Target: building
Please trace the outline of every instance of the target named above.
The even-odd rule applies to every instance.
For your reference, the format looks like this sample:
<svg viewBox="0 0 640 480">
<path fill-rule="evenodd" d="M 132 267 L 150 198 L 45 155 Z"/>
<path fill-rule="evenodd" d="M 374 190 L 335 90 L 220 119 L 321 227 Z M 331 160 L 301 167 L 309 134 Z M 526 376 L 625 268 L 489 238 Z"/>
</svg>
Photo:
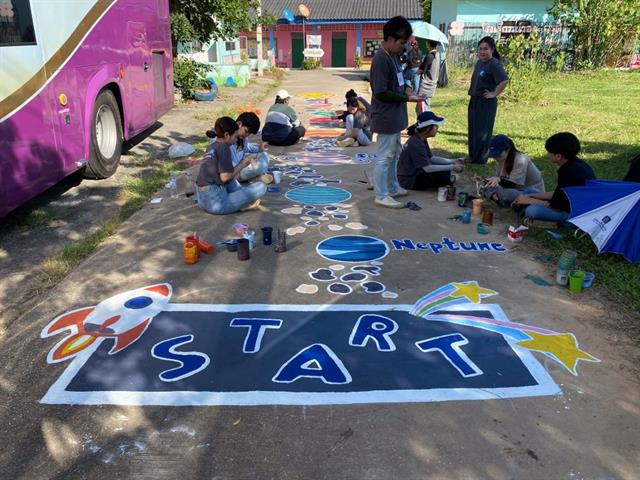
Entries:
<svg viewBox="0 0 640 480">
<path fill-rule="evenodd" d="M 447 32 L 453 22 L 458 22 L 458 25 L 503 25 L 507 27 L 525 27 L 532 24 L 548 23 L 553 21 L 552 17 L 547 13 L 547 9 L 553 6 L 553 0 L 487 0 L 483 1 L 467 0 L 432 0 L 431 23 L 439 28 L 442 32 Z"/>
<path fill-rule="evenodd" d="M 314 35 L 324 53 L 320 59 L 324 67 L 354 67 L 355 55 L 360 55 L 365 62 L 370 61 L 383 38 L 382 31 L 384 23 L 393 16 L 402 15 L 411 20 L 422 20 L 423 12 L 421 0 L 303 0 L 310 12 L 308 18 L 302 17 L 298 9 L 300 0 L 262 0 L 262 11 L 272 15 L 277 19 L 277 23 L 265 29 L 265 39 L 277 65 L 281 67 L 299 68 L 302 64 L 307 35 Z M 286 8 L 296 16 L 292 22 L 285 19 L 283 13 Z"/>
</svg>

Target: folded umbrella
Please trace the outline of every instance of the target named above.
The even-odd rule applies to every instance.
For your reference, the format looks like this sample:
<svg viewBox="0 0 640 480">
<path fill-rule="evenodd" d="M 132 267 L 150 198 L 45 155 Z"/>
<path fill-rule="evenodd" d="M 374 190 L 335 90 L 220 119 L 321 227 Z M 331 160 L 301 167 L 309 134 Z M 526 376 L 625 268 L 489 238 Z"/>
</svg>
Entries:
<svg viewBox="0 0 640 480">
<path fill-rule="evenodd" d="M 624 256 L 629 262 L 637 262 L 640 258 L 640 183 L 618 181 L 596 180 L 588 180 L 585 186 L 563 188 L 569 200 L 571 209 L 568 221 L 583 231 L 589 234 L 598 249 L 599 253 L 607 252 L 618 253 Z"/>
</svg>

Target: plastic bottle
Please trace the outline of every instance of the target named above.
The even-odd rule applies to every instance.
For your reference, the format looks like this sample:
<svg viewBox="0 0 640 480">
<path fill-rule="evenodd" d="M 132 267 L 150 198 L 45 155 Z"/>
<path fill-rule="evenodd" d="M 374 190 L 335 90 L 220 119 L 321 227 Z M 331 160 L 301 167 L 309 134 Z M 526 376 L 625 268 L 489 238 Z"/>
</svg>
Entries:
<svg viewBox="0 0 640 480">
<path fill-rule="evenodd" d="M 177 179 L 176 172 L 172 171 L 171 170 L 169 180 L 169 184 L 170 194 L 171 198 L 178 198 L 177 183 Z"/>
</svg>

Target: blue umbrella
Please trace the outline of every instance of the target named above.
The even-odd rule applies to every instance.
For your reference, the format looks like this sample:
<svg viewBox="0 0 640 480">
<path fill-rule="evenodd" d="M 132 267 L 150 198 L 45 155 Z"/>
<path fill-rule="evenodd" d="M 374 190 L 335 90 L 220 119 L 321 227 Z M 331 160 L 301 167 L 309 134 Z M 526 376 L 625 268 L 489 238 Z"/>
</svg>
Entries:
<svg viewBox="0 0 640 480">
<path fill-rule="evenodd" d="M 290 10 L 286 9 L 284 9 L 282 13 L 284 19 L 285 19 L 290 23 L 294 22 L 295 20 L 295 18 L 293 14 Z"/>
<path fill-rule="evenodd" d="M 637 262 L 640 258 L 640 183 L 619 181 L 589 180 L 585 186 L 563 188 L 570 202 L 571 212 L 568 221 L 591 236 L 600 253 L 607 252 L 618 253 L 624 256 L 629 262 Z"/>
<path fill-rule="evenodd" d="M 411 22 L 414 37 L 421 38 L 438 42 L 444 45 L 448 45 L 448 39 L 446 35 L 436 27 L 428 22 L 420 21 Z"/>
</svg>

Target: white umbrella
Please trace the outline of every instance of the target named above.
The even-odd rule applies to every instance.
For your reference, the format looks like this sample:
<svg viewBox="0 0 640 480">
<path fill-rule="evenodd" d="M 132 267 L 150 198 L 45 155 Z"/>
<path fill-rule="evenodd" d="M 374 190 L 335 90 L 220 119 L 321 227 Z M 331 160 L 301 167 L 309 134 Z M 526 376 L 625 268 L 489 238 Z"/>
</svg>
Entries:
<svg viewBox="0 0 640 480">
<path fill-rule="evenodd" d="M 448 45 L 448 40 L 447 36 L 436 27 L 428 22 L 420 21 L 411 22 L 414 37 L 421 38 L 438 42 L 443 45 Z"/>
</svg>

